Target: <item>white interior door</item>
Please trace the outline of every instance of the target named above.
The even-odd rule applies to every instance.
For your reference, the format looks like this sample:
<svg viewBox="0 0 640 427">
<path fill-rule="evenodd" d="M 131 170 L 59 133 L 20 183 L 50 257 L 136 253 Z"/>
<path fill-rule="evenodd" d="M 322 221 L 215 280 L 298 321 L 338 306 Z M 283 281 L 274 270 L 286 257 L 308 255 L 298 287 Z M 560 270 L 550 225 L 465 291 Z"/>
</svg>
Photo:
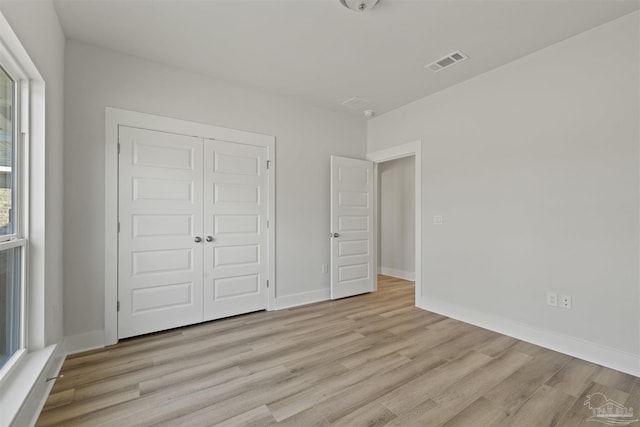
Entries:
<svg viewBox="0 0 640 427">
<path fill-rule="evenodd" d="M 194 237 L 202 235 L 203 139 L 199 138 L 121 126 L 119 132 L 120 155 L 119 160 L 119 249 L 118 288 L 119 307 L 118 318 L 118 337 L 123 338 L 185 325 L 202 321 L 203 314 L 202 293 L 203 279 L 202 274 L 203 244 L 195 242 Z"/>
<path fill-rule="evenodd" d="M 335 156 L 331 156 L 331 298 L 335 299 L 368 292 L 375 291 L 374 256 L 373 244 L 374 240 L 373 223 L 373 163 L 368 161 Z"/>
<path fill-rule="evenodd" d="M 268 296 L 267 290 L 268 268 L 267 258 L 268 245 L 268 193 L 267 148 L 220 141 L 208 141 L 204 142 L 204 232 L 206 241 L 204 247 L 204 320 L 208 320 L 266 309 Z"/>
</svg>

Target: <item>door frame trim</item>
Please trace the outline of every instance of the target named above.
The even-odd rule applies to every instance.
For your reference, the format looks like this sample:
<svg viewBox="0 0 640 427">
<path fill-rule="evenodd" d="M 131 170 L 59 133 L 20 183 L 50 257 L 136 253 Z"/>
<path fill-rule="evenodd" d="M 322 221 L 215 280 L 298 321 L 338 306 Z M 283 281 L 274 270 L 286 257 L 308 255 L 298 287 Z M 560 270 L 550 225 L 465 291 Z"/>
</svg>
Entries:
<svg viewBox="0 0 640 427">
<path fill-rule="evenodd" d="M 415 266 L 415 305 L 418 306 L 422 299 L 422 170 L 422 157 L 421 140 L 414 141 L 367 154 L 366 158 L 374 163 L 374 206 L 377 206 L 374 210 L 374 257 L 375 269 L 376 275 L 378 270 L 378 193 L 378 164 L 384 162 L 406 157 L 414 156 L 415 174 L 414 178 L 415 204 Z"/>
<path fill-rule="evenodd" d="M 118 126 L 123 125 L 152 130 L 225 141 L 256 146 L 266 147 L 269 164 L 268 175 L 269 184 L 268 209 L 269 222 L 267 259 L 269 287 L 267 291 L 267 310 L 275 310 L 276 281 L 275 272 L 275 232 L 276 228 L 275 205 L 275 148 L 276 138 L 272 136 L 149 114 L 115 108 L 105 107 L 105 197 L 104 260 L 105 264 L 104 281 L 104 335 L 105 345 L 111 345 L 118 342 L 118 319 L 117 312 L 118 290 L 118 180 L 119 176 L 118 165 Z"/>
</svg>

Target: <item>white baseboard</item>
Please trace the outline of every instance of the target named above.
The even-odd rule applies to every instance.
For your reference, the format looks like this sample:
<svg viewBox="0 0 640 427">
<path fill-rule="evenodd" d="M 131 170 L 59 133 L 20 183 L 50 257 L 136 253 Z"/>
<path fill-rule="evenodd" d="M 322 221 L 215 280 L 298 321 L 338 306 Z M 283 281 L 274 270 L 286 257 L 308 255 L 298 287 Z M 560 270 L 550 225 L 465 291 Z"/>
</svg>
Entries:
<svg viewBox="0 0 640 427">
<path fill-rule="evenodd" d="M 410 272 L 392 268 L 384 267 L 380 266 L 379 269 L 379 274 L 381 274 L 406 280 L 411 281 L 415 281 L 415 272 Z"/>
<path fill-rule="evenodd" d="M 449 317 L 487 329 L 556 351 L 591 362 L 636 376 L 640 378 L 640 355 L 625 352 L 593 342 L 516 322 L 506 318 L 466 308 L 446 302 L 430 299 L 417 304 L 419 308 Z"/>
<path fill-rule="evenodd" d="M 103 330 L 97 330 L 80 334 L 64 337 L 64 346 L 67 354 L 73 354 L 95 349 L 102 348 L 105 346 L 105 335 Z"/>
<path fill-rule="evenodd" d="M 283 296 L 276 297 L 276 310 L 298 306 L 304 305 L 327 300 L 330 299 L 330 289 L 321 289 L 319 290 L 306 292 Z"/>
</svg>

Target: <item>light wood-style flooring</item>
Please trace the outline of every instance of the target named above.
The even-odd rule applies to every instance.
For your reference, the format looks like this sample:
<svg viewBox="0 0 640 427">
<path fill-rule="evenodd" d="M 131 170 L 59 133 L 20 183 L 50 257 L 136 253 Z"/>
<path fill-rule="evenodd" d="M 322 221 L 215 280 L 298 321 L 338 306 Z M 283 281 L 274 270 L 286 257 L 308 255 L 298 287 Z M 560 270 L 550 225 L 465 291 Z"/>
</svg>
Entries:
<svg viewBox="0 0 640 427">
<path fill-rule="evenodd" d="M 272 426 L 457 426 L 596 426 L 605 424 L 586 421 L 593 412 L 584 404 L 587 395 L 597 392 L 640 412 L 640 379 L 414 307 L 414 283 L 380 275 L 378 292 L 331 302 L 324 302 L 280 311 L 260 312 L 120 341 L 117 345 L 68 357 L 38 422 L 38 426 L 60 425 L 71 426 Z"/>
</svg>

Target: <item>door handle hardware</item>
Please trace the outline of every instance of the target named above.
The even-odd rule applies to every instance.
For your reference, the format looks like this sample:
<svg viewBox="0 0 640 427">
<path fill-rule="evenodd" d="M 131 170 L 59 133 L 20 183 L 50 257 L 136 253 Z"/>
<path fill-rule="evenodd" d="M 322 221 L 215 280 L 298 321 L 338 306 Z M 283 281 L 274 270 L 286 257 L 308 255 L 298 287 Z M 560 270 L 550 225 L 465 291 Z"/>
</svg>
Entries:
<svg viewBox="0 0 640 427">
<path fill-rule="evenodd" d="M 199 243 L 203 240 L 202 239 L 200 236 L 196 236 L 194 239 L 194 242 Z"/>
<path fill-rule="evenodd" d="M 213 236 L 207 236 L 206 239 L 207 242 L 213 242 L 214 240 Z"/>
<path fill-rule="evenodd" d="M 333 233 L 333 237 L 336 238 L 340 237 L 339 233 Z"/>
</svg>

